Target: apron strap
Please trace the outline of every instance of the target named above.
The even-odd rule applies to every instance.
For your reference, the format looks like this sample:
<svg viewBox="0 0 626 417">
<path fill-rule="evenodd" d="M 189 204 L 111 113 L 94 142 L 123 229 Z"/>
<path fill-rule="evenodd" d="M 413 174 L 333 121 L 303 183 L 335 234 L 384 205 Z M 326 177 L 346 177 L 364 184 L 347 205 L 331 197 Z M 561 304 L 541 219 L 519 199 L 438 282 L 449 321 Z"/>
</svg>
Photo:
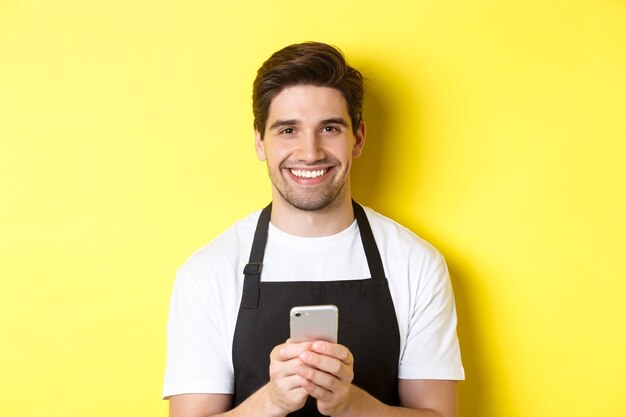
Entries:
<svg viewBox="0 0 626 417">
<path fill-rule="evenodd" d="M 272 204 L 271 203 L 263 209 L 258 220 L 253 240 L 249 261 L 245 267 L 243 272 L 245 276 L 242 298 L 241 307 L 248 309 L 258 309 L 260 280 L 268 234 Z M 359 204 L 352 200 L 354 214 L 358 224 L 361 238 L 372 280 L 373 279 L 385 279 L 384 269 L 378 248 L 376 243 L 368 220 L 364 210 Z"/>
<path fill-rule="evenodd" d="M 259 297 L 260 275 L 262 270 L 264 254 L 266 246 L 271 212 L 271 203 L 263 209 L 258 220 L 254 236 L 248 264 L 244 268 L 244 285 L 241 304 L 241 308 L 251 309 L 258 309 Z"/>
<path fill-rule="evenodd" d="M 358 224 L 362 242 L 371 276 L 372 279 L 385 279 L 385 274 L 383 265 L 380 254 L 368 220 L 364 210 L 361 205 L 352 200 L 354 214 Z"/>
</svg>

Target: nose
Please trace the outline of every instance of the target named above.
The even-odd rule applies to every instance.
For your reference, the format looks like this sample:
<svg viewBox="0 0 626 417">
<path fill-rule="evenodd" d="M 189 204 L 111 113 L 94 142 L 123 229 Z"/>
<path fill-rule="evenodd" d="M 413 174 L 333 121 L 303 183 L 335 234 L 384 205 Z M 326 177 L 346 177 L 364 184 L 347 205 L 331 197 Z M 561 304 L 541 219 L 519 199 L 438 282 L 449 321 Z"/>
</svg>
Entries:
<svg viewBox="0 0 626 417">
<path fill-rule="evenodd" d="M 324 159 L 325 155 L 322 145 L 322 138 L 318 136 L 316 132 L 306 132 L 300 139 L 295 157 L 299 160 L 308 163 L 312 163 Z"/>
</svg>

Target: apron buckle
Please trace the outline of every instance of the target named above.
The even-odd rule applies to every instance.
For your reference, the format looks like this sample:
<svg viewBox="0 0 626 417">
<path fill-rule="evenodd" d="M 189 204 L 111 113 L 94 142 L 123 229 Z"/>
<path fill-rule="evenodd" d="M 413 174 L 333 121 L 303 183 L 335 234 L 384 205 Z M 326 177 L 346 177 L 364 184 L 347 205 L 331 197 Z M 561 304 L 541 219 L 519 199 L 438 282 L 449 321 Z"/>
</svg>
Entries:
<svg viewBox="0 0 626 417">
<path fill-rule="evenodd" d="M 244 272 L 243 270 L 244 275 L 248 276 L 249 275 L 260 275 L 263 266 L 262 262 L 249 262 L 244 268 Z"/>
</svg>

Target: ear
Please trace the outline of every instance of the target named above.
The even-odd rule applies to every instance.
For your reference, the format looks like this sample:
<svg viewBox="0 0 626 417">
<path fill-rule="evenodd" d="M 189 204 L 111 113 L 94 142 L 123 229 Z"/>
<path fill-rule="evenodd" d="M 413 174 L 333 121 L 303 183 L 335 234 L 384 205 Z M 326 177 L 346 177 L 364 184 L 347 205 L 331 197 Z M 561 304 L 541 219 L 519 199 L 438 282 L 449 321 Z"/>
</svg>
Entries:
<svg viewBox="0 0 626 417">
<path fill-rule="evenodd" d="M 358 129 L 355 134 L 355 141 L 354 146 L 352 150 L 352 154 L 353 158 L 358 158 L 361 154 L 365 143 L 366 133 L 366 126 L 364 121 L 361 121 Z"/>
<path fill-rule="evenodd" d="M 261 161 L 266 161 L 266 156 L 264 147 L 264 143 L 260 133 L 257 128 L 256 130 L 255 128 L 255 147 L 258 159 Z"/>
</svg>

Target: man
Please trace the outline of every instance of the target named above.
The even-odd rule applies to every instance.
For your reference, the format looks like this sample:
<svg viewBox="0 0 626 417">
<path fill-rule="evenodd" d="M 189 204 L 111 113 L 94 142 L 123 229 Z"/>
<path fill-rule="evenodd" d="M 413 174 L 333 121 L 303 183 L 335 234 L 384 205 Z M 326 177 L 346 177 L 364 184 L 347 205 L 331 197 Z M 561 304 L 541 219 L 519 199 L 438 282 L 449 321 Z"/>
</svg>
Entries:
<svg viewBox="0 0 626 417">
<path fill-rule="evenodd" d="M 363 90 L 361 73 L 346 64 L 342 54 L 331 46 L 311 42 L 289 46 L 275 53 L 259 70 L 253 88 L 253 103 L 256 153 L 261 161 L 266 161 L 272 185 L 272 205 L 243 219 L 192 256 L 179 271 L 173 292 L 168 327 L 168 358 L 163 396 L 169 399 L 171 417 L 230 416 L 431 416 L 456 417 L 456 381 L 464 378 L 456 333 L 456 313 L 445 260 L 434 248 L 398 224 L 351 201 L 350 176 L 353 158 L 360 157 L 365 140 L 365 125 L 361 117 Z M 339 310 L 338 344 L 322 341 L 297 343 L 289 341 L 289 310 L 295 305 L 336 304 Z"/>
</svg>

